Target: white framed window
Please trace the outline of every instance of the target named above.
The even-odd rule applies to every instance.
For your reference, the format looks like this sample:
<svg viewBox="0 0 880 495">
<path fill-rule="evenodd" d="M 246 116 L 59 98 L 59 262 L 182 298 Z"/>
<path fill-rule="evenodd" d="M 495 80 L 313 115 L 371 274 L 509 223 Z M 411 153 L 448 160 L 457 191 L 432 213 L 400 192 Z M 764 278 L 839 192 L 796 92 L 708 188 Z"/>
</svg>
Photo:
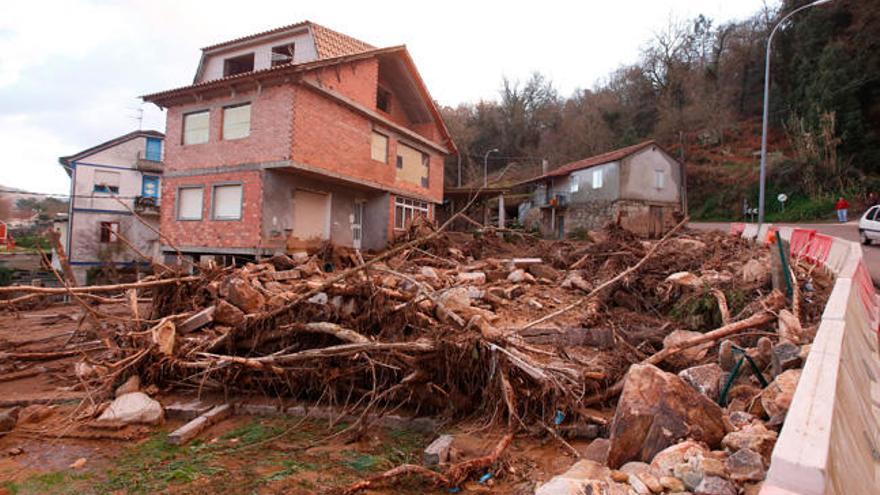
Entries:
<svg viewBox="0 0 880 495">
<path fill-rule="evenodd" d="M 406 228 L 407 223 L 411 221 L 415 216 L 429 216 L 429 205 L 425 202 L 399 197 L 395 197 L 395 204 L 394 228 L 400 230 Z"/>
<path fill-rule="evenodd" d="M 371 138 L 371 158 L 376 161 L 379 161 L 386 164 L 388 160 L 388 137 L 380 133 L 373 131 Z"/>
<path fill-rule="evenodd" d="M 178 220 L 201 220 L 202 216 L 203 195 L 204 189 L 202 186 L 185 186 L 178 188 L 177 194 L 177 216 Z"/>
<path fill-rule="evenodd" d="M 209 141 L 209 110 L 202 111 L 185 114 L 183 117 L 183 144 L 187 145 L 205 143 Z"/>
<path fill-rule="evenodd" d="M 575 175 L 571 175 L 569 179 L 570 187 L 570 193 L 577 193 L 579 190 L 579 181 L 577 176 Z"/>
<path fill-rule="evenodd" d="M 602 169 L 597 169 L 592 172 L 592 189 L 599 189 L 603 187 L 603 180 L 604 178 Z"/>
<path fill-rule="evenodd" d="M 94 175 L 94 183 L 93 192 L 97 193 L 112 194 L 119 194 L 120 177 L 120 173 L 111 171 L 101 170 L 95 170 Z"/>
<path fill-rule="evenodd" d="M 222 139 L 227 140 L 238 139 L 246 137 L 250 135 L 251 113 L 251 103 L 244 104 L 233 106 L 223 108 L 223 122 Z"/>
<path fill-rule="evenodd" d="M 242 209 L 242 184 L 222 184 L 213 186 L 212 211 L 212 219 L 217 220 L 240 220 Z"/>
<path fill-rule="evenodd" d="M 658 189 L 663 189 L 665 186 L 665 172 L 661 170 L 654 170 L 655 180 L 655 187 Z"/>
</svg>

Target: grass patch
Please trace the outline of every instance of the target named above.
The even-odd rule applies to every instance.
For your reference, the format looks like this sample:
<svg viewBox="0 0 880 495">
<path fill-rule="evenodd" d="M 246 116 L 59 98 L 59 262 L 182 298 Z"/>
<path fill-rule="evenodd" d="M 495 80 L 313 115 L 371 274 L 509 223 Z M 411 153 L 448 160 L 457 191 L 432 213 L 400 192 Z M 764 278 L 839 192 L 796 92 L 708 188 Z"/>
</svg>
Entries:
<svg viewBox="0 0 880 495">
<path fill-rule="evenodd" d="M 90 473 L 86 473 L 76 474 L 63 471 L 59 471 L 34 475 L 20 482 L 5 482 L 0 484 L 0 488 L 6 489 L 12 495 L 50 494 L 57 495 L 77 494 L 82 492 L 78 485 L 79 483 L 90 478 Z"/>
<path fill-rule="evenodd" d="M 314 464 L 290 459 L 286 459 L 281 462 L 281 469 L 278 471 L 266 476 L 261 479 L 261 482 L 265 483 L 269 483 L 282 480 L 288 477 L 303 471 L 313 471 L 318 469 L 318 465 Z"/>
</svg>

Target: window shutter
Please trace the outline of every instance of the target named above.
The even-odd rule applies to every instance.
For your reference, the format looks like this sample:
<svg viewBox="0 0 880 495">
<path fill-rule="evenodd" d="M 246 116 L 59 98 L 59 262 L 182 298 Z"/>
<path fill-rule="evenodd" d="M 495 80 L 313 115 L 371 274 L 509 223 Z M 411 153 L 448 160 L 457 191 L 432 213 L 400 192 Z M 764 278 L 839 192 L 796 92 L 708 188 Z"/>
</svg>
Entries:
<svg viewBox="0 0 880 495">
<path fill-rule="evenodd" d="M 193 144 L 206 143 L 209 139 L 209 111 L 193 113 L 184 116 L 184 134 L 183 145 Z"/>
<path fill-rule="evenodd" d="M 246 104 L 233 107 L 224 108 L 223 119 L 223 139 L 237 139 L 249 136 L 250 132 L 251 104 Z"/>
<path fill-rule="evenodd" d="M 374 132 L 372 133 L 371 148 L 371 158 L 374 160 L 387 163 L 388 137 L 379 133 Z"/>
<path fill-rule="evenodd" d="M 202 187 L 193 188 L 182 188 L 178 190 L 178 218 L 182 220 L 200 220 L 202 215 L 203 191 Z"/>
<path fill-rule="evenodd" d="M 215 186 L 214 190 L 213 207 L 213 218 L 222 220 L 237 219 L 241 219 L 242 193 L 242 185 L 223 185 L 221 186 Z"/>
</svg>

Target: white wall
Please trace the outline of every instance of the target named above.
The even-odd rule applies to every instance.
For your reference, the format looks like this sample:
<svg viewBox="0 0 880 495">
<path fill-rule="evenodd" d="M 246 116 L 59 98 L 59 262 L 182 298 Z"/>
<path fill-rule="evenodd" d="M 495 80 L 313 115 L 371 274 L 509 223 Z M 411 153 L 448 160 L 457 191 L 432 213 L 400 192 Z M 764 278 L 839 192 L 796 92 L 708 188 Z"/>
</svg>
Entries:
<svg viewBox="0 0 880 495">
<path fill-rule="evenodd" d="M 271 48 L 277 46 L 292 43 L 296 44 L 294 52 L 294 63 L 301 63 L 316 60 L 317 54 L 314 43 L 305 26 L 302 32 L 273 39 L 244 47 L 231 50 L 205 54 L 201 76 L 196 79 L 196 83 L 222 78 L 223 74 L 224 60 L 230 58 L 254 52 L 254 71 L 271 67 Z"/>
</svg>

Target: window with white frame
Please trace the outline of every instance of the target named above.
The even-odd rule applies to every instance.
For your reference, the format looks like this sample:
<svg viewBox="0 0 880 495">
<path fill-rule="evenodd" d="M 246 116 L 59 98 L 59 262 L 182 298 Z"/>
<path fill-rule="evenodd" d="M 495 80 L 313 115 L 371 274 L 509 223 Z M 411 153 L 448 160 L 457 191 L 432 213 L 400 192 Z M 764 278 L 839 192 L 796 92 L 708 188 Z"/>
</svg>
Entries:
<svg viewBox="0 0 880 495">
<path fill-rule="evenodd" d="M 604 178 L 602 169 L 597 169 L 592 172 L 592 189 L 599 189 L 603 187 L 603 180 Z"/>
<path fill-rule="evenodd" d="M 387 163 L 388 149 L 388 137 L 378 132 L 372 132 L 371 143 L 371 158 L 376 161 Z"/>
<path fill-rule="evenodd" d="M 251 115 L 251 103 L 237 105 L 223 108 L 223 134 L 222 139 L 227 140 L 238 139 L 246 137 L 250 135 Z"/>
<path fill-rule="evenodd" d="M 205 110 L 204 111 L 189 113 L 184 115 L 183 120 L 183 144 L 187 145 L 205 143 L 209 141 L 209 111 Z"/>
<path fill-rule="evenodd" d="M 570 187 L 570 193 L 577 193 L 579 190 L 579 181 L 578 176 L 574 175 L 571 175 L 569 179 Z"/>
<path fill-rule="evenodd" d="M 201 220 L 202 216 L 203 194 L 204 190 L 202 186 L 193 186 L 189 187 L 179 187 L 177 197 L 177 218 L 180 220 Z"/>
<path fill-rule="evenodd" d="M 395 229 L 403 229 L 417 216 L 429 216 L 429 205 L 425 202 L 405 198 L 397 197 L 395 200 L 395 208 L 394 223 Z"/>
<path fill-rule="evenodd" d="M 114 194 L 119 194 L 120 177 L 120 173 L 111 171 L 101 170 L 95 170 L 94 175 L 94 181 L 93 192 L 97 193 Z"/>
<path fill-rule="evenodd" d="M 665 186 L 665 175 L 664 171 L 660 170 L 655 170 L 654 175 L 655 173 L 655 187 L 658 189 L 663 189 Z"/>
<path fill-rule="evenodd" d="M 241 219 L 242 205 L 242 184 L 223 184 L 213 186 L 212 214 L 212 218 L 216 220 L 237 220 Z"/>
</svg>

